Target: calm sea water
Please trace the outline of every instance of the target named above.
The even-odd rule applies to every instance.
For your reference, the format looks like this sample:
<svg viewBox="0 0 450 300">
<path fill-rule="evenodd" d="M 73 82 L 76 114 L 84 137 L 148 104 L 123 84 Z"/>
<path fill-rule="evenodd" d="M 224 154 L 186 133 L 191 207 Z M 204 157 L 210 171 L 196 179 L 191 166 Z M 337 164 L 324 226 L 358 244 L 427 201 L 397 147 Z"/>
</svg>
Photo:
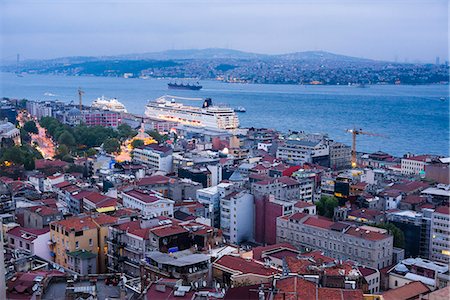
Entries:
<svg viewBox="0 0 450 300">
<path fill-rule="evenodd" d="M 85 103 L 90 103 L 99 96 L 116 97 L 124 104 L 129 112 L 143 114 L 147 101 L 166 94 L 187 97 L 211 97 L 215 103 L 227 104 L 233 107 L 244 106 L 248 111 L 240 115 L 241 125 L 247 127 L 253 126 L 274 128 L 282 131 L 293 130 L 303 130 L 308 132 L 327 133 L 335 140 L 351 145 L 351 137 L 345 130 L 354 126 L 386 137 L 358 136 L 358 150 L 367 152 L 381 150 L 396 155 L 402 155 L 407 152 L 440 154 L 447 155 L 449 151 L 449 87 L 442 85 L 418 86 L 371 86 L 367 88 L 361 88 L 345 86 L 310 86 L 276 85 L 230 84 L 213 81 L 202 81 L 203 89 L 199 91 L 179 91 L 167 89 L 168 80 L 91 77 L 71 77 L 39 75 L 27 75 L 19 77 L 9 73 L 0 73 L 0 96 L 23 98 L 41 101 L 59 99 L 67 102 L 78 101 L 77 90 L 80 86 L 85 92 Z M 189 101 L 191 105 L 201 105 L 201 102 Z M 447 100 L 441 101 L 441 96 Z"/>
</svg>

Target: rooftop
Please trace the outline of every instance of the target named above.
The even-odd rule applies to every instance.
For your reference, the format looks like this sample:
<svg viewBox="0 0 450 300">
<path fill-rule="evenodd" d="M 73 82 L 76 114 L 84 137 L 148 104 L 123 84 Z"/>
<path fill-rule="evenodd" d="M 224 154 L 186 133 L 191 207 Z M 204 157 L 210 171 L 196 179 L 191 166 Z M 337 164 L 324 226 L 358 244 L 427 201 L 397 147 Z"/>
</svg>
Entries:
<svg viewBox="0 0 450 300">
<path fill-rule="evenodd" d="M 417 298 L 419 297 L 419 295 L 425 294 L 429 292 L 430 290 L 425 284 L 419 281 L 416 281 L 409 283 L 400 287 L 386 291 L 386 292 L 382 293 L 384 300 L 405 300 Z"/>
<path fill-rule="evenodd" d="M 236 274 L 254 274 L 263 276 L 268 277 L 280 273 L 277 269 L 265 267 L 262 263 L 259 263 L 254 260 L 249 260 L 236 256 L 228 255 L 224 255 L 219 259 L 214 262 L 213 266 L 218 267 L 222 269 L 228 270 L 229 273 Z"/>
</svg>

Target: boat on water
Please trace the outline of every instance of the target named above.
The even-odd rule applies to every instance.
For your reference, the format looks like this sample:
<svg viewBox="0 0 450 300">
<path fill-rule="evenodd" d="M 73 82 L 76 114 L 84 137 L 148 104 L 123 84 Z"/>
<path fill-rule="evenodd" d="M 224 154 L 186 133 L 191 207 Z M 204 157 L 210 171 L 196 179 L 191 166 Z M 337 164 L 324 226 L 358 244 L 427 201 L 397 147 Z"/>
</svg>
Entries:
<svg viewBox="0 0 450 300">
<path fill-rule="evenodd" d="M 118 112 L 122 112 L 126 113 L 127 111 L 124 105 L 115 98 L 107 98 L 103 96 L 94 100 L 91 106 L 95 108 L 100 108 L 98 109 L 113 111 Z"/>
<path fill-rule="evenodd" d="M 237 106 L 239 107 L 235 107 L 234 110 L 236 112 L 242 113 L 246 112 L 246 108 L 242 106 Z"/>
<path fill-rule="evenodd" d="M 444 97 L 440 97 L 440 101 L 446 101 L 446 98 Z"/>
<path fill-rule="evenodd" d="M 187 125 L 194 126 L 228 130 L 238 129 L 239 125 L 239 120 L 237 114 L 232 108 L 225 106 L 214 106 L 210 97 L 203 100 L 203 105 L 199 107 L 185 105 L 175 101 L 182 97 L 175 98 L 165 95 L 153 101 L 149 101 L 146 107 L 145 115 L 148 117 L 163 120 L 170 121 Z"/>
<path fill-rule="evenodd" d="M 179 83 L 181 84 L 174 82 L 176 83 L 168 83 L 168 88 L 170 89 L 187 90 L 198 90 L 202 89 L 202 87 L 198 82 L 195 84 L 187 84 Z"/>
</svg>

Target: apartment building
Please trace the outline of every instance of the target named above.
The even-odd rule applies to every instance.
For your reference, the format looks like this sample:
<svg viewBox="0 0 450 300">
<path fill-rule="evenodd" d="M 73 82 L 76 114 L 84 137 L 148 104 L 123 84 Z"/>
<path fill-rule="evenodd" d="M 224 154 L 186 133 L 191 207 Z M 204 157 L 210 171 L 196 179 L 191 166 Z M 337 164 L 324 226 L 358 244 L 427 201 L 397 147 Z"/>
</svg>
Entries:
<svg viewBox="0 0 450 300">
<path fill-rule="evenodd" d="M 388 234 L 386 230 L 367 226 L 356 227 L 342 222 L 334 222 L 328 219 L 303 213 L 294 213 L 294 214 L 277 218 L 277 243 L 289 243 L 293 245 L 298 249 L 307 251 L 314 250 L 320 250 L 326 255 L 336 259 L 346 260 L 347 259 L 358 262 L 367 266 L 379 269 L 388 266 L 392 263 L 393 247 L 393 236 Z"/>
<path fill-rule="evenodd" d="M 401 173 L 405 175 L 424 175 L 425 173 L 425 166 L 432 162 L 432 156 L 428 155 L 421 155 L 419 156 L 411 156 L 406 158 L 402 158 L 401 161 Z"/>
<path fill-rule="evenodd" d="M 108 226 L 117 223 L 117 218 L 102 214 L 97 215 L 73 217 L 51 223 L 50 228 L 51 254 L 54 258 L 54 262 L 60 265 L 83 275 L 87 275 L 80 273 L 84 270 L 90 273 L 98 272 L 102 273 L 106 271 L 107 259 L 107 242 Z M 93 254 L 96 257 L 94 265 L 92 258 Z M 92 255 L 86 254 L 85 252 L 91 253 Z M 81 256 L 79 251 L 82 251 Z"/>
<path fill-rule="evenodd" d="M 138 148 L 133 149 L 132 153 L 133 161 L 142 164 L 146 165 L 152 169 L 164 171 L 170 173 L 172 170 L 172 149 L 168 147 L 155 144 L 151 144 Z"/>
<path fill-rule="evenodd" d="M 163 197 L 162 195 L 156 192 L 138 189 L 133 189 L 129 191 L 123 191 L 121 194 L 124 207 L 134 208 L 140 210 L 141 214 L 146 217 L 156 217 L 160 216 L 173 217 L 173 211 L 174 201 Z"/>
<path fill-rule="evenodd" d="M 324 140 L 305 140 L 287 139 L 284 143 L 279 145 L 276 154 L 276 158 L 280 159 L 284 161 L 296 163 L 304 163 L 306 162 L 319 164 L 323 166 L 329 166 L 329 147 Z"/>
<path fill-rule="evenodd" d="M 449 263 L 450 261 L 450 211 L 449 207 L 441 206 L 436 209 L 432 214 L 431 218 L 430 243 L 430 259 L 438 262 Z"/>
<path fill-rule="evenodd" d="M 220 217 L 220 224 L 224 237 L 230 242 L 236 244 L 253 239 L 254 231 L 254 202 L 253 195 L 245 190 L 233 192 L 220 199 L 220 206 L 221 210 Z"/>
<path fill-rule="evenodd" d="M 251 188 L 253 194 L 262 196 L 267 195 L 273 195 L 276 199 L 285 200 L 297 200 L 301 199 L 301 193 L 302 185 L 297 181 L 290 177 L 283 176 L 278 178 L 269 178 L 258 181 L 252 183 Z"/>
</svg>

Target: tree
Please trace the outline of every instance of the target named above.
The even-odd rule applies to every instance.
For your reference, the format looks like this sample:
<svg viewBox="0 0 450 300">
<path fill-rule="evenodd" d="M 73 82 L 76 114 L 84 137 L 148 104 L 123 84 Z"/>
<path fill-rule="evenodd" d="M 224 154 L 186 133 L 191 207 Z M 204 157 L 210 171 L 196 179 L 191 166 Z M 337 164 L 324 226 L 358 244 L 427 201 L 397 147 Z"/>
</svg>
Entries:
<svg viewBox="0 0 450 300">
<path fill-rule="evenodd" d="M 143 141 L 139 139 L 136 139 L 131 142 L 131 146 L 132 148 L 136 148 L 144 146 L 144 141 Z"/>
<path fill-rule="evenodd" d="M 29 133 L 38 134 L 39 132 L 38 128 L 37 127 L 35 122 L 33 121 L 27 121 L 24 125 L 23 127 L 25 131 L 27 131 Z"/>
<path fill-rule="evenodd" d="M 322 196 L 319 202 L 316 203 L 318 215 L 324 216 L 328 218 L 333 218 L 334 214 L 334 210 L 339 204 L 338 200 L 334 197 L 324 196 Z"/>
<path fill-rule="evenodd" d="M 71 147 L 75 145 L 75 139 L 73 135 L 69 132 L 67 131 L 65 131 L 59 136 L 58 143 L 62 145 L 66 145 L 67 147 Z"/>
<path fill-rule="evenodd" d="M 97 151 L 93 148 L 89 148 L 86 152 L 86 154 L 88 157 L 93 156 L 97 154 Z"/>
<path fill-rule="evenodd" d="M 69 149 L 65 144 L 61 144 L 57 149 L 57 156 L 61 158 L 69 154 Z"/>
<path fill-rule="evenodd" d="M 108 153 L 119 153 L 120 151 L 120 143 L 118 139 L 114 138 L 107 138 L 103 143 L 103 149 Z"/>
<path fill-rule="evenodd" d="M 166 139 L 167 141 L 167 136 L 164 136 L 162 135 L 158 132 L 154 130 L 150 131 L 149 131 L 146 133 L 150 135 L 148 136 L 150 136 L 160 144 L 164 142 Z"/>
<path fill-rule="evenodd" d="M 14 140 L 11 138 L 5 138 L 1 139 L 1 148 L 9 148 L 14 146 L 15 144 Z"/>
<path fill-rule="evenodd" d="M 35 169 L 35 161 L 33 157 L 31 156 L 27 156 L 24 161 L 24 169 L 30 171 Z"/>
<path fill-rule="evenodd" d="M 375 225 L 376 227 L 381 228 L 388 230 L 389 233 L 393 235 L 394 239 L 394 247 L 403 248 L 404 248 L 405 244 L 405 239 L 403 231 L 391 223 L 383 223 Z"/>
<path fill-rule="evenodd" d="M 133 129 L 132 129 L 130 125 L 123 123 L 125 124 L 120 124 L 117 128 L 118 133 L 118 137 L 122 140 L 125 140 L 134 137 L 137 133 L 137 131 Z"/>
<path fill-rule="evenodd" d="M 20 138 L 22 143 L 29 143 L 31 142 L 31 138 L 28 132 L 22 128 L 20 128 Z"/>
</svg>

